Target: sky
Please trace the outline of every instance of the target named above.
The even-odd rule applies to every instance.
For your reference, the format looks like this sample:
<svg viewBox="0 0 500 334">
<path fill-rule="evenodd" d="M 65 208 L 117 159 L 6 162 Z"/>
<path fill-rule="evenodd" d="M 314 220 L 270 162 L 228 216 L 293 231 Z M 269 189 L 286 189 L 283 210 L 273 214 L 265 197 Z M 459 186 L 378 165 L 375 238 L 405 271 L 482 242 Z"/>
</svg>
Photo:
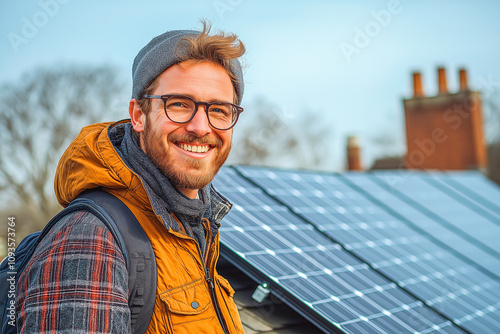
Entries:
<svg viewBox="0 0 500 334">
<path fill-rule="evenodd" d="M 465 67 L 468 71 L 470 88 L 482 91 L 486 97 L 500 88 L 500 19 L 500 1 L 399 0 L 381 1 L 314 0 L 310 1 L 213 0 L 201 1 L 86 1 L 68 0 L 10 1 L 0 3 L 0 83 L 15 82 L 38 66 L 56 66 L 60 64 L 111 64 L 118 68 L 131 88 L 131 66 L 136 53 L 155 36 L 172 29 L 199 29 L 201 18 L 211 21 L 215 28 L 238 34 L 248 50 L 244 58 L 245 90 L 242 106 L 249 105 L 260 97 L 277 106 L 279 117 L 292 120 L 303 113 L 320 118 L 328 142 L 323 149 L 327 164 L 323 169 L 338 171 L 344 169 L 346 136 L 356 135 L 361 145 L 363 166 L 368 167 L 383 151 L 376 138 L 384 135 L 396 141 L 389 153 L 402 155 L 405 151 L 404 123 L 402 98 L 412 97 L 411 73 L 417 70 L 422 72 L 424 91 L 429 96 L 437 93 L 437 66 L 445 66 L 450 93 L 458 90 L 458 68 Z M 127 99 L 124 103 L 123 118 L 127 117 Z M 245 113 L 239 121 L 245 127 Z M 288 131 L 295 131 L 301 131 L 299 126 Z"/>
</svg>

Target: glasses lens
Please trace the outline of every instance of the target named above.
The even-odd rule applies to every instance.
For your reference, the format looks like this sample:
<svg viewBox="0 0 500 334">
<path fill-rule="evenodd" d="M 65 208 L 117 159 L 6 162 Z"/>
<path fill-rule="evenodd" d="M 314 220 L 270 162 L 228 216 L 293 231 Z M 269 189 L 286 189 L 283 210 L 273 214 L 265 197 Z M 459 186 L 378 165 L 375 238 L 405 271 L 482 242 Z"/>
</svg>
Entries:
<svg viewBox="0 0 500 334">
<path fill-rule="evenodd" d="M 221 129 L 226 129 L 232 126 L 237 114 L 236 110 L 231 104 L 227 103 L 218 103 L 210 106 L 208 114 L 210 123 L 215 127 Z"/>
<path fill-rule="evenodd" d="M 193 113 L 195 109 L 195 102 L 191 99 L 187 97 L 177 96 L 170 96 L 167 100 L 165 105 L 165 109 L 168 116 L 172 121 L 177 122 L 185 122 L 189 120 Z"/>
</svg>

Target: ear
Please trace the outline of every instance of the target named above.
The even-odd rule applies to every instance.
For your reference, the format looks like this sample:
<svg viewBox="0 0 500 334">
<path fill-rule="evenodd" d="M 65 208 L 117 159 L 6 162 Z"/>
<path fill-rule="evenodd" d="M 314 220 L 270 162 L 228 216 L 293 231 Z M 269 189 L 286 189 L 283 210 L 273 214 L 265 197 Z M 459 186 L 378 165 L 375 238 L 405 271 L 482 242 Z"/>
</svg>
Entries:
<svg viewBox="0 0 500 334">
<path fill-rule="evenodd" d="M 145 124 L 146 120 L 146 116 L 140 107 L 140 105 L 137 99 L 133 98 L 129 103 L 129 113 L 132 125 L 134 130 L 139 133 L 144 131 Z"/>
</svg>

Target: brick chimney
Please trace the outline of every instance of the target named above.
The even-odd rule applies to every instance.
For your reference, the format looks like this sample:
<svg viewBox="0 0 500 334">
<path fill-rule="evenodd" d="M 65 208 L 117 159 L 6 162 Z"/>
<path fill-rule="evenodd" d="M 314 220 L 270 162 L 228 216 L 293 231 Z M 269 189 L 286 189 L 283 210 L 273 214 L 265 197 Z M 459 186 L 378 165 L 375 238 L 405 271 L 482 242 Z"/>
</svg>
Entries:
<svg viewBox="0 0 500 334">
<path fill-rule="evenodd" d="M 413 73 L 414 94 L 412 98 L 403 99 L 405 114 L 407 144 L 406 167 L 410 169 L 468 170 L 485 168 L 487 164 L 486 146 L 484 140 L 482 117 L 482 104 L 480 92 L 469 90 L 467 82 L 467 74 L 464 68 L 459 70 L 460 91 L 456 93 L 448 93 L 445 69 L 441 66 L 438 70 L 438 94 L 434 96 L 424 96 L 422 88 L 420 73 Z"/>
<path fill-rule="evenodd" d="M 360 153 L 360 148 L 358 140 L 358 138 L 354 136 L 351 136 L 347 137 L 347 164 L 348 170 L 355 171 L 360 171 L 362 170 Z"/>
</svg>

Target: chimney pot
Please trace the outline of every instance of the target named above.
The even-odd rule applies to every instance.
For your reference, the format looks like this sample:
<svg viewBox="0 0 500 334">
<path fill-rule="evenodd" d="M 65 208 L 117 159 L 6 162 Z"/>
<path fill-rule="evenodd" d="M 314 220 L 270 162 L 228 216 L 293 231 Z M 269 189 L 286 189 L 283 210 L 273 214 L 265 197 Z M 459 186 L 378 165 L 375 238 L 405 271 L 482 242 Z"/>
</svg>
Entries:
<svg viewBox="0 0 500 334">
<path fill-rule="evenodd" d="M 464 68 L 460 68 L 462 69 L 459 69 L 459 77 L 460 87 L 460 91 L 464 91 L 468 90 L 467 73 L 465 69 Z"/>
<path fill-rule="evenodd" d="M 444 94 L 448 93 L 446 77 L 445 68 L 443 67 L 439 67 L 438 70 L 438 93 L 440 94 Z"/>
<path fill-rule="evenodd" d="M 419 72 L 413 72 L 413 86 L 414 90 L 413 97 L 423 97 L 424 95 L 422 86 L 421 73 Z"/>
</svg>

